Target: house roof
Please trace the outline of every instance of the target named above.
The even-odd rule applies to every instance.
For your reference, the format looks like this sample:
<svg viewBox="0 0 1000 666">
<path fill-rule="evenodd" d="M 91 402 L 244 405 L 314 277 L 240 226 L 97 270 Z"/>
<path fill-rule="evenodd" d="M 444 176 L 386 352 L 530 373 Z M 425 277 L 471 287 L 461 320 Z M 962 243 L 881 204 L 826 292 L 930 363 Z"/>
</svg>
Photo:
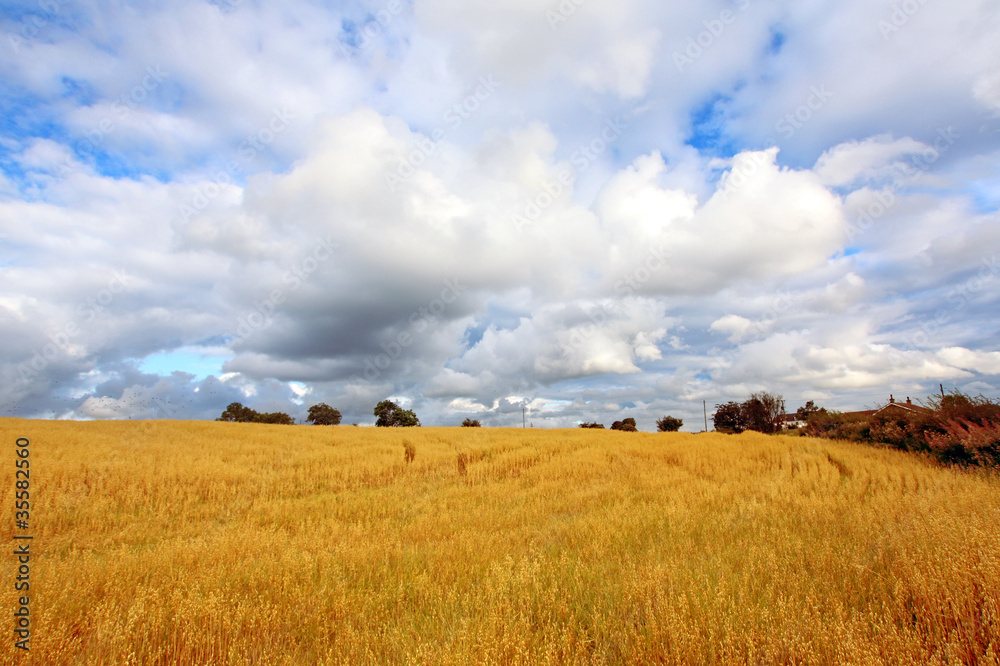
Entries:
<svg viewBox="0 0 1000 666">
<path fill-rule="evenodd" d="M 895 400 L 894 396 L 890 395 L 889 402 L 883 406 L 877 409 L 872 409 L 843 412 L 842 415 L 846 417 L 869 417 L 887 410 L 896 410 L 912 414 L 934 414 L 935 410 L 913 403 L 908 396 L 905 402 Z M 796 413 L 786 413 L 781 415 L 780 420 L 783 422 L 790 422 L 803 421 L 798 418 Z"/>
<path fill-rule="evenodd" d="M 875 414 L 889 410 L 898 410 L 914 414 L 927 414 L 935 412 L 932 409 L 918 405 L 912 403 L 908 396 L 905 403 L 896 401 L 890 394 L 890 402 L 879 409 L 871 413 Z"/>
<path fill-rule="evenodd" d="M 929 414 L 934 413 L 934 410 L 920 405 L 914 404 L 908 396 L 905 402 L 896 401 L 894 396 L 890 395 L 889 402 L 883 406 L 877 409 L 872 409 L 843 412 L 843 416 L 848 417 L 869 417 L 887 410 L 893 409 L 913 414 Z M 794 415 L 785 415 L 793 417 L 794 419 Z"/>
</svg>

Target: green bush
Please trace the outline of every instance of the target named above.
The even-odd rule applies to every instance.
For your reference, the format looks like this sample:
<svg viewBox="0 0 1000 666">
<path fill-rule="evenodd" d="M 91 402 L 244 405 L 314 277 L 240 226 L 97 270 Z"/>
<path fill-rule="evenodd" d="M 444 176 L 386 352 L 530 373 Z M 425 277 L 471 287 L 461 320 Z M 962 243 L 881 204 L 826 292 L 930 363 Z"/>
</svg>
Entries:
<svg viewBox="0 0 1000 666">
<path fill-rule="evenodd" d="M 225 422 L 258 423 L 289 425 L 293 425 L 294 421 L 291 416 L 283 412 L 267 413 L 260 413 L 250 408 L 244 406 L 238 402 L 234 402 L 229 404 L 220 416 L 216 420 Z"/>
<path fill-rule="evenodd" d="M 406 410 L 401 408 L 393 402 L 388 400 L 382 400 L 373 410 L 374 415 L 378 417 L 375 425 L 378 427 L 419 427 L 420 423 L 413 410 Z"/>
<path fill-rule="evenodd" d="M 315 425 L 339 425 L 342 418 L 340 411 L 324 403 L 320 403 L 309 408 L 307 422 L 311 422 Z"/>
<path fill-rule="evenodd" d="M 668 415 L 656 421 L 658 432 L 677 432 L 683 426 L 683 421 Z"/>
</svg>

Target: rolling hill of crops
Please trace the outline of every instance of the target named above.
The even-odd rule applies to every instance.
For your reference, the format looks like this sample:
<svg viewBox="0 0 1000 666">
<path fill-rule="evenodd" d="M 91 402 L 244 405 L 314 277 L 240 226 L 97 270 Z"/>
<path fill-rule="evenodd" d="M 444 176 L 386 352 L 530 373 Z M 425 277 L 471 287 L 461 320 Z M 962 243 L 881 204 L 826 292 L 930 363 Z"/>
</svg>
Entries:
<svg viewBox="0 0 1000 666">
<path fill-rule="evenodd" d="M 0 419 L 0 495 L 10 519 L 3 522 L 4 553 L 14 551 L 15 438 L 31 441 L 31 651 L 27 656 L 13 646 L 15 556 L 0 555 L 2 662 L 49 664 L 355 664 L 896 663 L 998 663 L 1000 656 L 1000 484 L 996 476 L 941 468 L 907 454 L 812 438 L 606 432 L 599 430 L 320 427 L 161 421 L 50 422 Z"/>
</svg>

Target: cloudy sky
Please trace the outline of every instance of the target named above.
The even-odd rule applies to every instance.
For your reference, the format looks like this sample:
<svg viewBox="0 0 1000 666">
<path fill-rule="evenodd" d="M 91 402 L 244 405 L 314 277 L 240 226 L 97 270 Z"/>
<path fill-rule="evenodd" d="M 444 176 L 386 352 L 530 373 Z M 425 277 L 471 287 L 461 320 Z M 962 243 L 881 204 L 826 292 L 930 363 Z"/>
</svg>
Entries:
<svg viewBox="0 0 1000 666">
<path fill-rule="evenodd" d="M 324 401 L 342 410 L 345 423 L 373 424 L 372 407 L 386 397 L 414 409 L 425 425 L 453 425 L 470 416 L 488 425 L 521 425 L 523 406 L 536 428 L 635 417 L 643 431 L 666 413 L 685 419 L 684 431 L 703 429 L 702 408 L 764 390 L 782 394 L 791 410 L 810 400 L 835 409 L 865 408 L 895 396 L 923 398 L 944 386 L 996 397 L 1000 391 L 1000 1 L 710 0 L 665 3 L 652 0 L 374 0 L 370 2 L 217 0 L 4 2 L 0 6 L 0 415 L 49 418 L 215 418 L 230 401 L 302 418 L 309 405 Z"/>
</svg>

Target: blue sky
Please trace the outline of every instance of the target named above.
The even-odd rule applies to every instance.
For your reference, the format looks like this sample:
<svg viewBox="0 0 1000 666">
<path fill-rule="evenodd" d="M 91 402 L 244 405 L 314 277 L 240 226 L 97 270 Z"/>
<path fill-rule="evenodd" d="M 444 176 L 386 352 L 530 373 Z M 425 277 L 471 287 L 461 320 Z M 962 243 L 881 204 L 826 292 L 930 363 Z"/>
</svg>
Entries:
<svg viewBox="0 0 1000 666">
<path fill-rule="evenodd" d="M 324 401 L 342 410 L 346 422 L 372 423 L 372 406 L 389 395 L 413 407 L 426 425 L 452 425 L 472 416 L 489 425 L 518 425 L 523 406 L 538 428 L 633 417 L 647 431 L 666 413 L 685 419 L 685 431 L 702 429 L 702 408 L 762 390 L 781 393 L 791 410 L 809 400 L 840 410 L 873 405 L 893 395 L 921 398 L 945 388 L 1000 394 L 1000 332 L 997 327 L 1000 236 L 1000 6 L 975 0 L 907 5 L 865 2 L 578 2 L 180 2 L 168 3 L 4 3 L 0 9 L 0 111 L 0 415 L 54 418 L 215 418 L 230 401 L 303 417 L 309 404 Z"/>
</svg>

